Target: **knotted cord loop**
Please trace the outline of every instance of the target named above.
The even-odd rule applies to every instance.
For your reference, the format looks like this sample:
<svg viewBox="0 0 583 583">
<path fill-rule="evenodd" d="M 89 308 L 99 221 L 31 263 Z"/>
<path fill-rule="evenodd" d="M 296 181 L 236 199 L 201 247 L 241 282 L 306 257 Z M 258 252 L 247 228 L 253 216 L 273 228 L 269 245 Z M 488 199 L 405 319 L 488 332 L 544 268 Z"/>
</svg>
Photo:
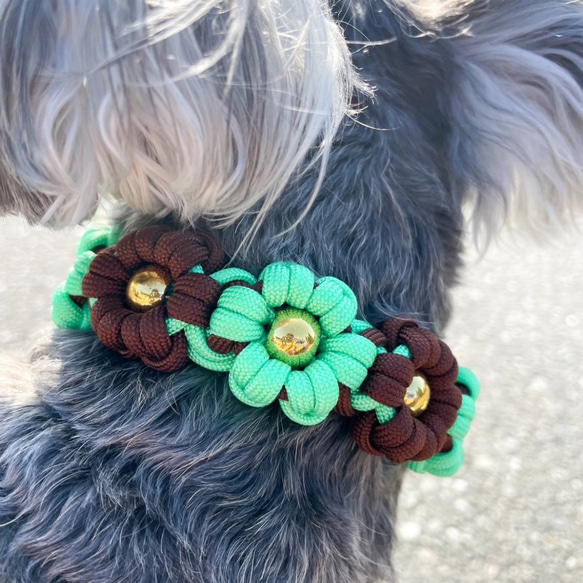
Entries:
<svg viewBox="0 0 583 583">
<path fill-rule="evenodd" d="M 90 305 L 83 296 L 82 287 L 82 281 L 98 251 L 116 244 L 120 234 L 117 229 L 95 228 L 87 230 L 82 237 L 77 250 L 78 256 L 74 266 L 65 282 L 58 286 L 53 297 L 52 318 L 56 325 L 62 328 L 69 328 L 85 330 L 91 330 Z"/>
<path fill-rule="evenodd" d="M 387 339 L 386 348 L 395 351 L 401 346 L 406 346 L 410 354 L 410 359 L 394 352 L 378 355 L 361 390 L 376 401 L 397 410 L 394 418 L 387 423 L 382 423 L 374 412 L 369 412 L 357 419 L 354 430 L 355 439 L 362 449 L 372 454 L 385 456 L 396 463 L 427 460 L 441 451 L 446 444 L 448 431 L 456 421 L 458 411 L 462 404 L 462 394 L 455 384 L 458 374 L 458 366 L 449 348 L 429 331 L 421 328 L 415 321 L 391 319 L 381 324 L 381 330 Z M 428 408 L 416 418 L 403 401 L 415 374 L 423 374 L 432 392 Z"/>
<path fill-rule="evenodd" d="M 396 463 L 408 462 L 413 470 L 451 476 L 463 459 L 462 443 L 475 413 L 475 401 L 480 389 L 476 378 L 466 369 L 459 369 L 450 349 L 431 332 L 420 327 L 414 320 L 391 318 L 376 329 L 356 317 L 358 306 L 354 293 L 344 282 L 329 276 L 317 279 L 307 267 L 287 262 L 268 264 L 258 277 L 236 267 L 221 269 L 226 257 L 214 239 L 208 234 L 179 232 L 156 226 L 129 233 L 119 240 L 116 233 L 103 229 L 89 231 L 80 242 L 77 261 L 66 282 L 55 291 L 52 317 L 60 328 L 93 329 L 105 346 L 128 358 L 137 358 L 150 367 L 163 372 L 177 371 L 191 361 L 210 370 L 227 372 L 232 395 L 248 405 L 261 408 L 277 402 L 286 416 L 299 424 L 313 425 L 324 421 L 332 410 L 354 419 L 354 438 L 359 447 L 367 453 L 384 456 Z M 417 378 L 424 388 L 424 407 L 414 408 L 409 394 Z"/>
</svg>

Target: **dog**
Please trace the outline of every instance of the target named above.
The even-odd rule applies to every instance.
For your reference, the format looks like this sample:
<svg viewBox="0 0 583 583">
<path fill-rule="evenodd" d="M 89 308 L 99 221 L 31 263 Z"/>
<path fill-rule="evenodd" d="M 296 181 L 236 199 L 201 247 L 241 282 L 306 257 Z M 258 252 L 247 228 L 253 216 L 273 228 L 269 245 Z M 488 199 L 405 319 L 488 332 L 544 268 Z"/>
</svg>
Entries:
<svg viewBox="0 0 583 583">
<path fill-rule="evenodd" d="M 292 261 L 345 282 L 356 294 L 359 316 L 374 325 L 395 316 L 409 316 L 440 336 L 451 314 L 450 293 L 461 267 L 462 236 L 468 227 L 485 242 L 505 223 L 516 223 L 540 234 L 568 222 L 581 207 L 583 132 L 583 2 L 560 0 L 460 0 L 439 2 L 394 0 L 125 0 L 3 0 L 0 4 L 0 209 L 57 227 L 81 223 L 92 216 L 103 199 L 118 201 L 111 220 L 123 234 L 154 225 L 195 233 L 211 233 L 234 265 L 257 275 L 273 261 Z M 194 365 L 172 373 L 159 372 L 110 351 L 91 331 L 58 330 L 27 367 L 5 370 L 1 391 L 0 462 L 0 580 L 8 582 L 106 582 L 347 583 L 395 580 L 390 561 L 398 494 L 405 467 L 356 449 L 347 419 L 335 415 L 310 428 L 288 422 L 278 410 L 251 408 L 233 399 L 225 376 Z"/>
</svg>

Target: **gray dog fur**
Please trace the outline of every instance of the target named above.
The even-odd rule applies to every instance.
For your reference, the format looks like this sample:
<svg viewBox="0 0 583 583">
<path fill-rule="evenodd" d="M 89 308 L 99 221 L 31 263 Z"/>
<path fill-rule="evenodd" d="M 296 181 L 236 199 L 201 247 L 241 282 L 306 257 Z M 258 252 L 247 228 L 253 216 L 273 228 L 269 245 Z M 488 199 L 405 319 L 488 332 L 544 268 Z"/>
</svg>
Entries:
<svg viewBox="0 0 583 583">
<path fill-rule="evenodd" d="M 583 3 L 558 0 L 490 0 L 443 2 L 344 0 L 332 4 L 332 12 L 345 34 L 329 37 L 351 49 L 358 78 L 336 71 L 352 94 L 358 113 L 318 125 L 320 137 L 335 133 L 335 141 L 322 145 L 312 139 L 299 165 L 280 190 L 269 185 L 237 217 L 232 205 L 208 207 L 176 195 L 164 199 L 167 187 L 137 197 L 135 185 L 115 184 L 126 204 L 115 216 L 126 229 L 158 222 L 213 231 L 237 265 L 256 273 L 273 260 L 291 260 L 346 281 L 358 295 L 361 315 L 373 323 L 398 314 L 408 314 L 441 333 L 449 317 L 449 292 L 459 268 L 465 205 L 469 205 L 476 231 L 491 235 L 507 216 L 537 230 L 565 220 L 582 205 L 580 154 L 583 150 Z M 403 468 L 360 452 L 353 444 L 346 422 L 337 416 L 314 428 L 298 427 L 274 410 L 248 408 L 231 397 L 224 376 L 192 366 L 177 374 L 160 374 L 108 352 L 91 333 L 61 331 L 36 352 L 29 367 L 38 374 L 26 398 L 15 399 L 10 377 L 0 380 L 0 579 L 9 583 L 199 582 L 204 583 L 350 583 L 392 580 L 391 560 L 397 499 Z M 5 171 L 0 192 L 0 208 L 36 220 L 47 213 L 73 222 L 95 209 L 94 190 L 85 196 L 75 164 L 92 164 L 90 155 L 73 159 L 63 146 L 52 150 L 62 157 L 59 169 L 71 171 L 70 184 L 58 173 L 48 176 L 31 138 L 39 131 L 58 134 L 59 123 L 43 129 L 41 97 L 33 98 L 34 67 L 44 70 L 46 62 L 32 62 L 37 46 L 24 48 L 26 34 L 34 34 L 32 2 L 0 2 L 4 46 L 0 114 L 0 151 Z M 203 46 L 217 18 L 205 12 L 190 32 Z M 116 183 L 100 155 L 92 174 L 99 183 Z M 71 204 L 62 212 L 53 205 L 58 186 L 69 188 Z M 67 9 L 96 3 L 92 0 L 58 0 L 51 10 Z M 261 7 L 277 11 L 285 2 L 223 2 Z M 31 96 L 20 112 L 13 99 L 21 90 Z M 143 15 L 145 2 L 133 0 L 129 17 Z M 18 64 L 30 61 L 21 81 L 9 58 Z M 291 147 L 305 146 L 305 136 L 288 135 Z M 257 23 L 250 19 L 245 34 L 258 36 Z M 333 119 L 338 104 L 335 97 L 325 101 Z M 219 225 L 212 219 L 223 214 L 231 218 Z M 127 82 L 124 96 L 139 89 Z M 160 159 L 143 163 L 146 173 Z"/>
</svg>

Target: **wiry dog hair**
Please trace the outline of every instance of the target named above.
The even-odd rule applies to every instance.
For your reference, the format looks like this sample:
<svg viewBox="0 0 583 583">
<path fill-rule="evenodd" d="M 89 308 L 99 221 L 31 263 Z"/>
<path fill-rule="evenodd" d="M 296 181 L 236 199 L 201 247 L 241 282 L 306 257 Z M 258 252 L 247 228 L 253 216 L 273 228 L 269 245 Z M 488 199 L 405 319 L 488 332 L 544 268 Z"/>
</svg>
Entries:
<svg viewBox="0 0 583 583">
<path fill-rule="evenodd" d="M 474 216 L 478 227 L 484 227 L 486 235 L 493 234 L 508 216 L 513 223 L 539 233 L 570 221 L 574 212 L 583 209 L 581 187 L 583 180 L 583 89 L 583 5 L 580 1 L 542 0 L 482 0 L 471 2 L 466 1 L 454 3 L 457 11 L 442 26 L 438 34 L 458 36 L 445 43 L 451 46 L 454 70 L 452 85 L 446 89 L 451 133 L 448 141 L 449 171 L 462 196 L 467 195 L 474 204 Z M 430 9 L 423 16 L 431 18 Z"/>
<path fill-rule="evenodd" d="M 98 194 L 116 193 L 132 207 L 148 213 L 163 214 L 174 212 L 189 221 L 204 213 L 229 220 L 245 214 L 256 202 L 264 200 L 266 208 L 275 200 L 309 153 L 313 164 L 326 162 L 335 133 L 347 110 L 357 78 L 351 66 L 349 52 L 324 0 L 198 0 L 147 1 L 143 0 L 47 0 L 1 1 L 0 6 L 1 102 L 0 106 L 1 158 L 13 180 L 3 190 L 15 208 L 58 224 L 78 222 L 95 212 Z"/>
<path fill-rule="evenodd" d="M 60 223 L 74 222 L 92 213 L 99 195 L 111 191 L 126 203 L 115 219 L 126 229 L 162 221 L 178 227 L 210 229 L 237 264 L 257 274 L 269 262 L 286 259 L 347 281 L 358 297 L 361 315 L 374 324 L 391 315 L 408 314 L 441 333 L 449 317 L 449 292 L 459 268 L 465 205 L 490 234 L 509 216 L 535 229 L 565 220 L 581 206 L 583 134 L 583 1 L 555 0 L 406 1 L 402 0 L 266 0 L 213 1 L 1 0 L 0 5 L 0 157 L 3 167 L 0 209 Z M 390 559 L 397 494 L 404 469 L 355 450 L 344 420 L 334 416 L 315 428 L 297 427 L 274 410 L 254 410 L 230 398 L 225 377 L 193 366 L 173 375 L 160 374 L 110 353 L 90 333 L 59 332 L 42 358 L 51 363 L 49 380 L 40 380 L 19 399 L 12 397 L 26 376 L 11 368 L 1 385 L 0 473 L 0 579 L 10 582 L 39 582 L 364 583 L 392 577 Z"/>
</svg>

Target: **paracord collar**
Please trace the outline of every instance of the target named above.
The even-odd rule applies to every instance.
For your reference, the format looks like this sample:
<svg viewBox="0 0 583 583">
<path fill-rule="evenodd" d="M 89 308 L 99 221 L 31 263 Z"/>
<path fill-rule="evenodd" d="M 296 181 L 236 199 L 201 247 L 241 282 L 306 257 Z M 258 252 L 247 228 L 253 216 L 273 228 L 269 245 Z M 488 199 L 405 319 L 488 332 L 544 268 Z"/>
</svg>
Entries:
<svg viewBox="0 0 583 583">
<path fill-rule="evenodd" d="M 156 226 L 131 232 L 119 240 L 115 229 L 91 229 L 83 236 L 74 268 L 53 297 L 53 321 L 61 328 L 94 330 L 103 344 L 127 358 L 137 358 L 150 368 L 169 373 L 185 367 L 190 361 L 209 370 L 228 372 L 230 390 L 237 399 L 253 407 L 266 407 L 278 401 L 285 415 L 302 426 L 321 423 L 332 411 L 354 419 L 353 437 L 360 448 L 369 454 L 384 456 L 395 463 L 408 463 L 411 470 L 451 477 L 463 463 L 463 442 L 473 418 L 480 385 L 470 369 L 459 368 L 448 346 L 413 320 L 394 318 L 384 321 L 378 330 L 356 317 L 358 305 L 353 291 L 334 276 L 317 279 L 307 267 L 283 261 L 266 266 L 258 278 L 240 268 L 224 268 L 225 254 L 209 234 L 179 232 Z"/>
</svg>

